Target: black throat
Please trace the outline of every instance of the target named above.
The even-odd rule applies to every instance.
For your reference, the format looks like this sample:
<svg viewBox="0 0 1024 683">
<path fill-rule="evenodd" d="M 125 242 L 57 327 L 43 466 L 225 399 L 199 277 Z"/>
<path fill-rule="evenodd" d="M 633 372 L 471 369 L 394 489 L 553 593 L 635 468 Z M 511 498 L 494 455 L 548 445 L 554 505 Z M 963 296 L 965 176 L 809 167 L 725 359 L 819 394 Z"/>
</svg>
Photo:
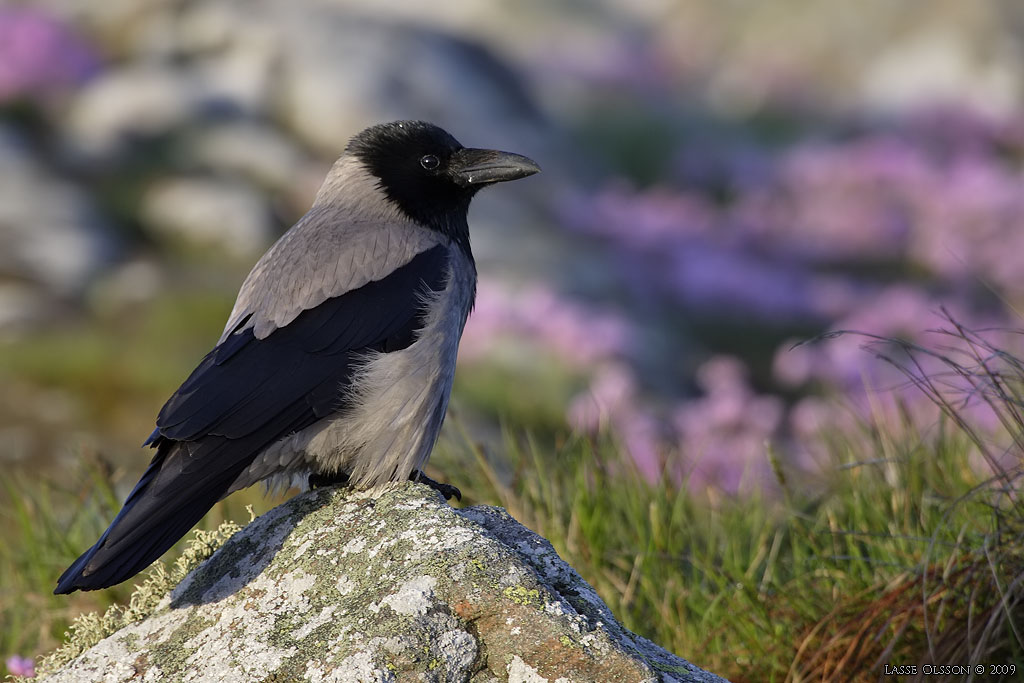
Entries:
<svg viewBox="0 0 1024 683">
<path fill-rule="evenodd" d="M 472 259 L 469 240 L 468 209 L 477 188 L 462 187 L 453 181 L 446 166 L 452 155 L 463 146 L 444 130 L 427 123 L 404 121 L 374 126 L 357 135 L 349 144 L 347 152 L 355 156 L 378 181 L 378 185 L 389 201 L 413 222 L 443 234 L 453 241 Z M 436 169 L 425 169 L 420 160 L 427 155 L 436 157 L 440 166 Z"/>
</svg>

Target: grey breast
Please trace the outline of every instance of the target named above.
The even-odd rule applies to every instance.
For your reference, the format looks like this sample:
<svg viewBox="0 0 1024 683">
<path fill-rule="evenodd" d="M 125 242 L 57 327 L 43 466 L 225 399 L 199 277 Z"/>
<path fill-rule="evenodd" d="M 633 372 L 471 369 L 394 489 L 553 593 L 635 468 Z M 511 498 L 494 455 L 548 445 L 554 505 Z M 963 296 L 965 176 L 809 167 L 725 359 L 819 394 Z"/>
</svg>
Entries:
<svg viewBox="0 0 1024 683">
<path fill-rule="evenodd" d="M 238 479 L 230 492 L 270 477 L 270 485 L 302 485 L 309 472 L 347 472 L 352 485 L 358 488 L 374 488 L 393 480 L 404 479 L 424 466 L 437 439 L 446 412 L 454 374 L 458 345 L 475 295 L 476 271 L 472 262 L 456 245 L 448 245 L 449 257 L 445 289 L 429 296 L 425 302 L 426 316 L 415 342 L 405 349 L 388 353 L 368 352 L 349 385 L 338 389 L 349 407 L 269 446 Z"/>
<path fill-rule="evenodd" d="M 350 389 L 353 407 L 320 427 L 305 446 L 307 461 L 319 471 L 346 471 L 357 488 L 372 488 L 394 480 L 403 479 L 424 466 L 437 439 L 446 412 L 454 375 L 458 346 L 475 294 L 476 274 L 474 265 L 458 247 L 451 245 L 445 289 L 429 296 L 423 325 L 414 344 L 400 351 L 370 354 L 357 372 Z"/>
</svg>

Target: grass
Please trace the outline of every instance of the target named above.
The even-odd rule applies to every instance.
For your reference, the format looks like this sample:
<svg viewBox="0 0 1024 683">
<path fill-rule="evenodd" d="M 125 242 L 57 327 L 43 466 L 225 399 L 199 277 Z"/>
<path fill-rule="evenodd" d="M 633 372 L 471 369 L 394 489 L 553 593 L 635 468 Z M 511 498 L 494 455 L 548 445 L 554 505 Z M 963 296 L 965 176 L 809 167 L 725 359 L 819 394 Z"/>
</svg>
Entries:
<svg viewBox="0 0 1024 683">
<path fill-rule="evenodd" d="M 103 612 L 114 604 L 126 604 L 134 589 L 133 581 L 101 591 L 61 596 L 51 595 L 58 576 L 83 551 L 95 542 L 120 507 L 121 497 L 115 492 L 114 469 L 94 454 L 86 454 L 78 472 L 33 481 L 22 474 L 5 474 L 0 477 L 0 570 L 0 656 L 16 654 L 35 656 L 52 650 L 64 640 L 65 633 L 78 615 L 91 612 Z M 249 520 L 248 506 L 257 515 L 270 509 L 283 499 L 261 496 L 261 489 L 252 489 L 220 503 L 196 526 L 202 530 L 213 530 L 228 520 Z M 163 559 L 172 564 L 188 543 L 183 541 L 175 545 Z"/>
<path fill-rule="evenodd" d="M 878 354 L 901 369 L 943 410 L 943 420 L 925 434 L 909 424 L 864 424 L 861 433 L 835 436 L 830 442 L 826 477 L 808 482 L 776 460 L 769 445 L 764 456 L 773 461 L 782 493 L 723 497 L 712 492 L 694 493 L 667 480 L 651 485 L 624 463 L 612 434 L 597 439 L 534 437 L 519 427 L 507 427 L 500 448 L 492 451 L 470 438 L 456 410 L 433 460 L 435 476 L 455 482 L 466 494 L 465 504 L 496 504 L 552 541 L 559 553 L 593 584 L 625 626 L 733 681 L 877 680 L 886 665 L 1011 665 L 1024 672 L 1024 515 L 1020 498 L 1022 365 L 972 333 L 953 326 L 948 334 L 969 344 L 959 354 L 934 352 L 893 340 L 879 340 Z M 0 507 L 0 654 L 39 655 L 57 646 L 75 615 L 126 601 L 132 586 L 67 597 L 50 595 L 56 577 L 77 554 L 94 541 L 118 507 L 114 470 L 90 455 L 79 472 L 43 480 L 5 474 L 0 494 L 10 503 Z M 246 504 L 256 504 L 257 514 L 275 504 L 256 489 L 237 494 L 215 508 L 199 526 L 212 530 L 226 519 L 247 520 Z M 1010 440 L 996 449 L 962 410 L 964 396 L 992 403 Z M 1004 676 L 988 672 L 975 680 L 1015 680 L 1007 668 Z M 924 374 L 922 356 L 940 365 Z M 169 561 L 181 553 L 181 543 L 164 558 Z"/>
<path fill-rule="evenodd" d="M 570 441 L 553 457 L 529 442 L 509 446 L 516 469 L 508 486 L 493 476 L 487 455 L 477 448 L 474 491 L 508 508 L 513 515 L 551 540 L 560 553 L 594 586 L 627 627 L 734 681 L 876 680 L 882 665 L 963 662 L 1024 664 L 1020 618 L 1011 612 L 1024 593 L 1024 527 L 1012 525 L 1002 491 L 988 487 L 966 462 L 971 444 L 955 435 L 936 444 L 919 443 L 896 449 L 886 458 L 864 458 L 885 435 L 875 433 L 866 441 L 837 446 L 835 475 L 817 495 L 801 494 L 788 483 L 782 500 L 762 497 L 722 498 L 690 493 L 665 483 L 652 487 L 622 465 L 613 442 Z"/>
</svg>

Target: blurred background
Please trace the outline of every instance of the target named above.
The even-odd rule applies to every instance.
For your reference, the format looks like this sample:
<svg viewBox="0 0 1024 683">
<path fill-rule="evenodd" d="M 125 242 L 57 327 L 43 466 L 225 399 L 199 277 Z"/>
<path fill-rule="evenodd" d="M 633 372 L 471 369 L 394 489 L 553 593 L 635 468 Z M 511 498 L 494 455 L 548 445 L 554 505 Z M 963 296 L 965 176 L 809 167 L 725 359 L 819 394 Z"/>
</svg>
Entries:
<svg viewBox="0 0 1024 683">
<path fill-rule="evenodd" d="M 454 424 L 507 476 L 502 455 L 509 434 L 527 433 L 542 443 L 608 437 L 619 459 L 647 481 L 718 496 L 779 490 L 779 466 L 801 481 L 820 480 L 829 439 L 868 418 L 926 426 L 938 419 L 929 399 L 849 337 L 794 347 L 798 341 L 843 328 L 924 341 L 942 306 L 971 328 L 1019 328 L 1024 286 L 1024 6 L 1015 0 L 822 3 L 805 0 L 652 0 L 576 2 L 273 0 L 37 0 L 0 4 L 0 464 L 20 482 L 49 477 L 72 485 L 99 467 L 112 482 L 115 502 L 133 485 L 151 455 L 139 449 L 161 405 L 218 337 L 240 282 L 261 253 L 308 208 L 322 178 L 351 135 L 378 121 L 421 118 L 440 124 L 465 144 L 517 151 L 538 160 L 545 174 L 480 195 L 469 216 L 481 278 L 478 303 L 464 335 L 453 405 Z M 19 489 L 9 486 L 0 497 L 8 507 Z M 461 486 L 457 469 L 441 475 Z M 442 449 L 455 440 L 449 423 Z"/>
</svg>

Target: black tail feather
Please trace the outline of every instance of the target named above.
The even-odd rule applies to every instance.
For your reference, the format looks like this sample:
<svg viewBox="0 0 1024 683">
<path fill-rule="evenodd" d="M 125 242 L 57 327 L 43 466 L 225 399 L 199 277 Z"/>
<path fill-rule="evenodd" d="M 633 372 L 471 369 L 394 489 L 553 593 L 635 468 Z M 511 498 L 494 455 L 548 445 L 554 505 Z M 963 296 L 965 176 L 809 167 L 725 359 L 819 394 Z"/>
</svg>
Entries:
<svg viewBox="0 0 1024 683">
<path fill-rule="evenodd" d="M 114 520 L 95 545 L 80 556 L 59 578 L 54 594 L 66 594 L 78 590 L 97 590 L 117 584 L 137 574 L 158 558 L 199 521 L 214 504 L 223 497 L 231 485 L 248 463 L 248 458 L 231 458 L 230 450 L 240 449 L 234 453 L 247 453 L 249 444 L 220 438 L 208 438 L 200 442 L 184 443 L 165 440 L 159 444 L 158 453 Z M 223 466 L 215 468 L 193 468 L 197 456 L 207 463 L 213 461 Z"/>
</svg>

